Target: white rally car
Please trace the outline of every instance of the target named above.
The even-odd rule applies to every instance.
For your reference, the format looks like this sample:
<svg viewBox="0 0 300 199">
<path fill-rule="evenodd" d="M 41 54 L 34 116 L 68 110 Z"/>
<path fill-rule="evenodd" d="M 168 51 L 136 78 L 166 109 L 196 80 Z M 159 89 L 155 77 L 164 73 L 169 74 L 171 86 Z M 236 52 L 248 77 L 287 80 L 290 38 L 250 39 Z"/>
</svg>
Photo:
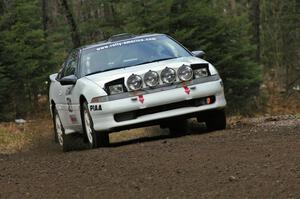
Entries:
<svg viewBox="0 0 300 199">
<path fill-rule="evenodd" d="M 215 67 L 201 58 L 205 54 L 201 51 L 191 52 L 169 36 L 162 34 L 152 34 L 138 35 L 123 34 L 114 36 L 105 41 L 91 45 L 81 47 L 72 51 L 68 57 L 59 73 L 50 75 L 51 82 L 49 94 L 51 111 L 53 118 L 55 133 L 55 138 L 66 152 L 72 147 L 72 136 L 76 133 L 80 133 L 91 148 L 109 145 L 109 133 L 116 131 L 149 125 L 159 124 L 170 129 L 171 133 L 183 133 L 186 119 L 195 117 L 201 122 L 205 122 L 208 128 L 212 130 L 224 129 L 226 125 L 226 118 L 224 110 L 226 104 L 222 81 Z"/>
</svg>

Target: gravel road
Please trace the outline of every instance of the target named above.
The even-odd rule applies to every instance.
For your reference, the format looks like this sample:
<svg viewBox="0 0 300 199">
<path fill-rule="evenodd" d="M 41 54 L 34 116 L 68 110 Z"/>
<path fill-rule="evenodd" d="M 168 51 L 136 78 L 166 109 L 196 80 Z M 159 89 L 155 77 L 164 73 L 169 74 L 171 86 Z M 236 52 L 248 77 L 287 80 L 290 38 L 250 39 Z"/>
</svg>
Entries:
<svg viewBox="0 0 300 199">
<path fill-rule="evenodd" d="M 190 123 L 191 134 L 175 138 L 169 138 L 164 131 L 154 127 L 149 131 L 155 131 L 155 136 L 114 143 L 110 147 L 91 150 L 85 150 L 62 153 L 57 145 L 51 141 L 51 132 L 47 131 L 38 138 L 35 145 L 28 151 L 10 155 L 0 155 L 0 198 L 154 198 L 170 199 L 201 198 L 300 198 L 300 119 L 292 116 L 284 116 L 245 120 L 232 123 L 228 129 L 223 131 L 207 132 L 204 127 L 193 121 Z M 131 132 L 123 132 L 117 136 L 123 135 Z"/>
</svg>

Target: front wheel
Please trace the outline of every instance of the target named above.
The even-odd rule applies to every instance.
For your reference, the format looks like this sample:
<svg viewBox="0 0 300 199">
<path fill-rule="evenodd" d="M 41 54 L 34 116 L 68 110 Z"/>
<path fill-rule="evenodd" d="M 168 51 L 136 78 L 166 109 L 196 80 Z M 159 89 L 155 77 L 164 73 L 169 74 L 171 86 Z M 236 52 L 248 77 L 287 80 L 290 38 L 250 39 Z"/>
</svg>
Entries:
<svg viewBox="0 0 300 199">
<path fill-rule="evenodd" d="M 108 146 L 109 144 L 109 136 L 107 132 L 97 132 L 94 130 L 93 123 L 88 107 L 87 102 L 84 102 L 82 106 L 82 118 L 83 128 L 85 133 L 86 139 L 89 145 L 89 148 L 94 148 Z"/>
<path fill-rule="evenodd" d="M 54 126 L 55 136 L 57 139 L 57 141 L 61 147 L 64 152 L 67 152 L 73 150 L 73 142 L 72 135 L 66 135 L 62 124 L 58 113 L 56 109 L 54 109 L 53 114 L 54 118 L 53 120 Z"/>
<path fill-rule="evenodd" d="M 208 114 L 205 119 L 205 122 L 208 129 L 212 131 L 217 130 L 222 130 L 226 128 L 226 117 L 225 110 L 215 110 L 215 111 L 208 113 Z"/>
</svg>

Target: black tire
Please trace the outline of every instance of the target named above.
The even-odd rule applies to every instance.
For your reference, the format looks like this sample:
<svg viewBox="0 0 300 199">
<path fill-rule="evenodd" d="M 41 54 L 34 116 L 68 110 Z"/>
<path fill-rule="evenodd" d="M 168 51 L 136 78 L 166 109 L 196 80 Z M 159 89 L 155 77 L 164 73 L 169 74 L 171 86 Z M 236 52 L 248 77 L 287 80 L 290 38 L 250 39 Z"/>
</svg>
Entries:
<svg viewBox="0 0 300 199">
<path fill-rule="evenodd" d="M 225 110 L 214 110 L 216 111 L 209 112 L 205 119 L 205 122 L 208 130 L 213 131 L 217 130 L 221 130 L 226 129 L 226 115 Z"/>
<path fill-rule="evenodd" d="M 169 122 L 168 125 L 169 130 L 170 134 L 172 137 L 176 137 L 180 136 L 185 135 L 188 133 L 188 121 L 185 119 L 177 119 L 179 120 L 174 120 Z"/>
<path fill-rule="evenodd" d="M 88 143 L 89 147 L 90 148 L 105 147 L 109 145 L 109 134 L 106 132 L 95 132 L 93 122 L 89 111 L 87 102 L 84 102 L 82 105 L 81 115 L 82 121 L 82 125 L 84 132 L 84 140 Z M 85 122 L 85 111 L 87 114 L 87 116 L 89 120 L 91 135 L 90 140 L 88 134 L 87 125 Z"/>
<path fill-rule="evenodd" d="M 70 134 L 71 135 L 66 135 L 57 110 L 55 107 L 53 111 L 53 116 L 54 132 L 56 140 L 56 141 L 61 147 L 63 151 L 63 152 L 67 152 L 73 150 L 74 150 L 74 142 L 73 144 L 74 138 L 73 140 L 74 135 Z M 60 142 L 59 140 L 58 129 L 59 127 L 62 132 L 62 137 Z M 57 116 L 60 124 L 60 127 L 57 126 L 56 121 L 56 118 Z"/>
<path fill-rule="evenodd" d="M 52 117 L 53 115 L 52 119 L 53 125 L 54 130 L 53 128 L 54 136 L 53 134 L 54 140 L 55 141 L 53 142 L 58 143 L 57 131 L 56 128 L 55 118 L 54 111 L 57 109 L 53 108 L 52 113 L 53 113 Z"/>
</svg>

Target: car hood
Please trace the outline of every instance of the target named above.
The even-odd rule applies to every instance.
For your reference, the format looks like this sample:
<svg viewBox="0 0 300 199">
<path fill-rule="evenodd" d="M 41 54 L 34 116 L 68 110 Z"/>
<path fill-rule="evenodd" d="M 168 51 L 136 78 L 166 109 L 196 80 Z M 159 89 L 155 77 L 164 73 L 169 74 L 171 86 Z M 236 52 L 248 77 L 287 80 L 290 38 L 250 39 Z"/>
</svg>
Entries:
<svg viewBox="0 0 300 199">
<path fill-rule="evenodd" d="M 179 58 L 174 59 L 161 61 L 135 66 L 104 72 L 95 74 L 88 76 L 84 77 L 92 81 L 98 85 L 103 88 L 106 83 L 117 79 L 124 78 L 125 82 L 126 82 L 128 77 L 133 74 L 135 74 L 139 75 L 143 77 L 145 73 L 149 71 L 150 70 L 158 72 L 160 75 L 160 73 L 164 68 L 168 67 L 172 68 L 176 70 L 181 66 L 184 64 L 187 65 L 195 64 L 208 63 L 208 62 L 199 58 L 195 57 L 183 57 Z"/>
</svg>

